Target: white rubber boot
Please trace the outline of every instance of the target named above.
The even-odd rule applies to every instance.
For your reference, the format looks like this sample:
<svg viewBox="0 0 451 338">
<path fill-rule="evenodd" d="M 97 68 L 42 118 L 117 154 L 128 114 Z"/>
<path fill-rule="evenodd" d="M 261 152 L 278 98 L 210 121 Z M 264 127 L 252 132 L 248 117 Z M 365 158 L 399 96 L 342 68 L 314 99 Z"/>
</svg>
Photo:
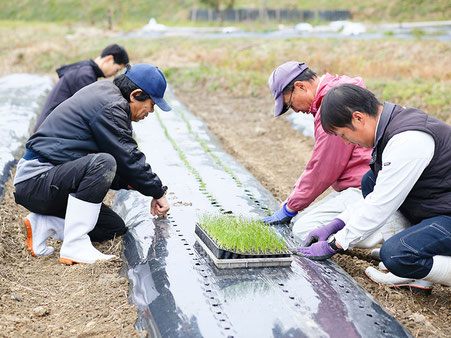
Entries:
<svg viewBox="0 0 451 338">
<path fill-rule="evenodd" d="M 368 249 L 373 248 L 379 244 L 383 243 L 383 239 L 384 240 L 381 232 L 379 231 L 377 231 L 369 236 L 369 237 L 357 243 L 355 247 L 359 248 Z"/>
<path fill-rule="evenodd" d="M 431 270 L 427 276 L 424 279 L 428 281 L 441 284 L 447 286 L 451 286 L 451 256 L 442 256 L 438 255 L 433 257 L 433 265 Z"/>
<path fill-rule="evenodd" d="M 50 236 L 57 240 L 62 240 L 64 231 L 64 219 L 58 217 L 38 214 L 34 213 L 31 213 L 23 218 L 23 226 L 26 237 L 25 243 L 28 250 L 33 256 L 39 256 L 50 255 L 54 252 L 54 248 L 46 245 L 46 241 Z"/>
<path fill-rule="evenodd" d="M 101 203 L 92 203 L 81 200 L 69 195 L 65 219 L 64 236 L 64 240 L 60 252 L 60 262 L 69 265 L 75 263 L 93 263 L 99 260 L 107 260 L 117 257 L 114 255 L 106 255 L 94 248 L 89 238 L 88 233 L 94 228 L 98 218 L 101 206 Z"/>
<path fill-rule="evenodd" d="M 432 289 L 433 283 L 429 281 L 423 279 L 419 279 L 405 278 L 399 277 L 390 272 L 386 273 L 382 272 L 378 270 L 373 267 L 369 267 L 365 270 L 365 274 L 374 282 L 380 285 L 391 287 L 395 287 L 408 288 L 415 292 L 423 292 L 430 293 Z"/>
<path fill-rule="evenodd" d="M 373 259 L 381 261 L 379 260 L 381 260 L 380 255 L 380 248 L 376 248 L 376 249 L 371 250 L 370 255 Z"/>
<path fill-rule="evenodd" d="M 388 272 L 388 270 L 382 261 L 380 263 L 379 261 L 378 268 L 379 270 L 384 272 Z"/>
<path fill-rule="evenodd" d="M 381 233 L 383 237 L 383 241 L 385 242 L 386 241 L 393 236 L 406 229 L 411 226 L 411 224 L 403 214 L 398 210 L 390 217 L 386 223 L 380 230 Z"/>
<path fill-rule="evenodd" d="M 383 227 L 362 241 L 358 242 L 355 247 L 368 249 L 373 248 L 379 244 L 383 243 L 391 237 L 398 233 L 407 228 L 411 225 L 407 219 L 400 211 L 396 211 L 387 221 Z"/>
</svg>

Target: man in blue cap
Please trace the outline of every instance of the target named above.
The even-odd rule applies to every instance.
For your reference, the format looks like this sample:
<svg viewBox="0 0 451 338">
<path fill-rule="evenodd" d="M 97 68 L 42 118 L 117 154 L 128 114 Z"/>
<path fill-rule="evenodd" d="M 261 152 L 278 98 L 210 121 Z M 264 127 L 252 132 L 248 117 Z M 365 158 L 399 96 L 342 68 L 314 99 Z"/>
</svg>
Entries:
<svg viewBox="0 0 451 338">
<path fill-rule="evenodd" d="M 163 98 L 167 86 L 165 77 L 157 67 L 146 64 L 136 64 L 112 82 L 107 80 L 97 82 L 85 87 L 58 106 L 26 143 L 26 153 L 19 162 L 14 181 L 16 202 L 30 210 L 31 214 L 24 218 L 24 228 L 27 233 L 26 246 L 34 256 L 50 255 L 55 250 L 45 244 L 49 237 L 63 241 L 60 253 L 60 261 L 65 264 L 80 263 L 93 263 L 99 260 L 107 260 L 115 257 L 103 254 L 93 247 L 91 241 L 102 241 L 126 233 L 126 227 L 122 219 L 102 202 L 109 189 L 134 189 L 147 196 L 152 196 L 151 215 L 165 217 L 169 208 L 165 195 L 166 188 L 151 168 L 133 137 L 131 121 L 138 122 L 153 112 L 155 104 L 164 111 L 172 110 Z"/>
</svg>

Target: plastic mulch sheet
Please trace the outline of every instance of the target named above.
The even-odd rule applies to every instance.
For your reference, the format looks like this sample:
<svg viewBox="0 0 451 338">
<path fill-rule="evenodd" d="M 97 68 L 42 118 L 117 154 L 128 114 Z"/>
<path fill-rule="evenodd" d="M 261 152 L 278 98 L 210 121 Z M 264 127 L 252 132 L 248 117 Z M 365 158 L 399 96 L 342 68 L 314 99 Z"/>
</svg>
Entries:
<svg viewBox="0 0 451 338">
<path fill-rule="evenodd" d="M 30 122 L 35 119 L 46 96 L 53 85 L 53 81 L 48 77 L 26 74 L 13 74 L 0 78 L 0 201 L 4 193 L 4 184 L 9 178 L 11 169 L 23 154 L 23 145 L 30 135 Z"/>
<path fill-rule="evenodd" d="M 290 267 L 236 269 L 218 270 L 195 241 L 194 228 L 199 215 L 218 212 L 260 218 L 279 208 L 278 202 L 243 167 L 222 150 L 218 142 L 208 131 L 202 121 L 192 115 L 172 94 L 167 93 L 168 101 L 173 108 L 172 112 L 159 112 L 134 125 L 138 144 L 155 171 L 169 188 L 167 197 L 171 205 L 170 216 L 166 219 L 155 219 L 150 214 L 150 199 L 135 191 L 121 191 L 116 194 L 113 207 L 123 218 L 130 229 L 123 239 L 127 274 L 130 281 L 130 298 L 138 308 L 137 328 L 148 330 L 150 336 L 179 337 L 409 337 L 408 331 L 379 305 L 348 275 L 333 261 L 316 262 L 303 258 L 295 257 Z M 290 245 L 294 244 L 286 226 L 275 229 Z"/>
</svg>

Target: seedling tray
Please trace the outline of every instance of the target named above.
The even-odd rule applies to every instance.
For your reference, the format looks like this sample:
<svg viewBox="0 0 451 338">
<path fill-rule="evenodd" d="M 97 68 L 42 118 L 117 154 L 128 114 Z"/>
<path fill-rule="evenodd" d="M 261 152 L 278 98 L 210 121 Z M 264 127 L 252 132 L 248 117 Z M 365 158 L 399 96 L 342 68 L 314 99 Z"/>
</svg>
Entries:
<svg viewBox="0 0 451 338">
<path fill-rule="evenodd" d="M 199 244 L 219 269 L 246 268 L 273 267 L 283 267 L 290 266 L 292 261 L 291 253 L 287 251 L 285 252 L 273 254 L 244 254 L 235 252 L 230 250 L 226 250 L 218 247 L 214 241 L 210 237 L 198 224 L 196 224 L 195 231 L 196 239 Z"/>
</svg>

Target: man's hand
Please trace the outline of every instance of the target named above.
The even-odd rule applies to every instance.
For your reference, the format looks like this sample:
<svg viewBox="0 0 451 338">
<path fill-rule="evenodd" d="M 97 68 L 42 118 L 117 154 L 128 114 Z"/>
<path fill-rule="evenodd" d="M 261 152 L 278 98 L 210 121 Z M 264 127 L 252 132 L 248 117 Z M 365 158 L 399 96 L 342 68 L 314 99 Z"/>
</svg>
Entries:
<svg viewBox="0 0 451 338">
<path fill-rule="evenodd" d="M 334 255 L 339 252 L 332 249 L 327 241 L 319 241 L 307 247 L 300 247 L 295 249 L 294 254 L 314 260 L 326 260 Z"/>
<path fill-rule="evenodd" d="M 307 237 L 303 244 L 304 247 L 308 247 L 314 243 L 321 241 L 326 241 L 330 235 L 335 233 L 342 229 L 345 225 L 345 224 L 341 219 L 337 218 L 331 221 L 331 222 L 324 226 L 316 229 L 310 232 Z"/>
<path fill-rule="evenodd" d="M 285 203 L 282 208 L 275 213 L 271 216 L 262 219 L 262 223 L 263 222 L 269 225 L 285 224 L 289 224 L 292 218 L 297 215 L 297 212 L 291 212 L 287 209 L 286 204 L 288 203 Z"/>
<path fill-rule="evenodd" d="M 168 201 L 167 203 L 166 195 L 164 195 L 159 199 L 152 199 L 151 204 L 151 214 L 154 216 L 162 217 L 166 217 L 168 212 L 170 208 Z"/>
</svg>

